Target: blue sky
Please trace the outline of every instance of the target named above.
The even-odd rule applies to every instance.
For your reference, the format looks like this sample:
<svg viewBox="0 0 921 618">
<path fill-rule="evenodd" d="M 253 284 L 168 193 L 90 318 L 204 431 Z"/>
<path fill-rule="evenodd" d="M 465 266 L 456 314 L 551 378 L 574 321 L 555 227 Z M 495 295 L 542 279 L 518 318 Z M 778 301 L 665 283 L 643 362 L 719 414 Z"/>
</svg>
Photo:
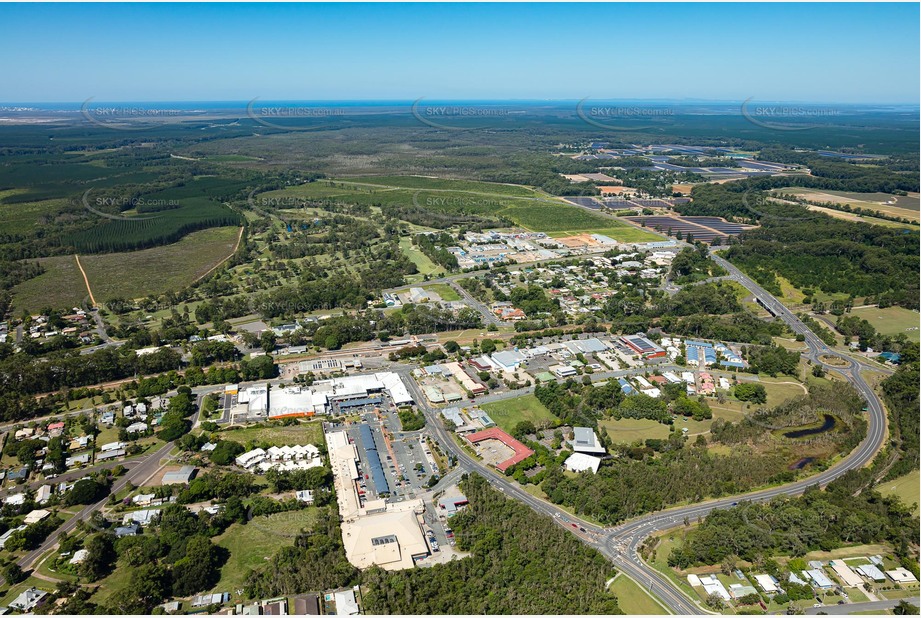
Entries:
<svg viewBox="0 0 921 618">
<path fill-rule="evenodd" d="M 0 90 L 0 102 L 127 101 L 296 100 L 533 99 L 696 99 L 738 101 L 749 97 L 774 101 L 919 103 L 919 4 L 841 4 L 686 4 L 324 5 L 0 4 L 0 55 L 4 60 Z"/>
</svg>

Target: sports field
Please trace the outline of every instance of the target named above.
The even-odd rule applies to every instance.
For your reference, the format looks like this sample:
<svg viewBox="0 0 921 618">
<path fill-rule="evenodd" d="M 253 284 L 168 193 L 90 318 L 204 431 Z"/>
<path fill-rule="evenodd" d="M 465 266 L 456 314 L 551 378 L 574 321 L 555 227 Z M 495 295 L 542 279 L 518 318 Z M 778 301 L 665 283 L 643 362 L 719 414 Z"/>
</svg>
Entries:
<svg viewBox="0 0 921 618">
<path fill-rule="evenodd" d="M 911 340 L 917 342 L 921 339 L 919 335 L 919 323 L 921 319 L 919 312 L 899 307 L 889 307 L 881 310 L 877 307 L 853 308 L 851 315 L 865 319 L 871 323 L 878 332 L 887 335 L 895 335 L 903 332 Z"/>
<path fill-rule="evenodd" d="M 484 404 L 481 406 L 500 428 L 508 432 L 512 432 L 519 421 L 530 420 L 537 425 L 544 421 L 554 421 L 558 419 L 533 395 L 526 395 L 521 397 Z"/>
</svg>

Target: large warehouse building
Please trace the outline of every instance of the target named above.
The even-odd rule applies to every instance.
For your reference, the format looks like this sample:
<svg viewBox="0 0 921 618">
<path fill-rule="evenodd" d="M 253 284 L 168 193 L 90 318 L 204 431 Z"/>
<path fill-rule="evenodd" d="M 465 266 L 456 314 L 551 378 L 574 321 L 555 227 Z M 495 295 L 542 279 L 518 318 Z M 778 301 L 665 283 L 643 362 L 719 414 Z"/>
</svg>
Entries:
<svg viewBox="0 0 921 618">
<path fill-rule="evenodd" d="M 382 394 L 387 394 L 396 405 L 414 404 L 413 400 L 399 375 L 392 372 L 382 372 L 368 375 L 358 375 L 319 381 L 308 388 L 295 386 L 269 389 L 265 384 L 254 385 L 239 391 L 237 403 L 246 408 L 241 412 L 252 418 L 268 417 L 273 419 L 321 415 L 352 407 L 383 404 Z"/>
</svg>

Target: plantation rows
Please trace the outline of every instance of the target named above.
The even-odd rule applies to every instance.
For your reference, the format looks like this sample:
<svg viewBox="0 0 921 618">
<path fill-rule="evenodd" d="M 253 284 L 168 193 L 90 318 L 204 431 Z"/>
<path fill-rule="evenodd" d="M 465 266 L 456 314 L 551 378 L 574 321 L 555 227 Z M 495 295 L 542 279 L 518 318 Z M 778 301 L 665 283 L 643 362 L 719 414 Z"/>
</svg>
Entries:
<svg viewBox="0 0 921 618">
<path fill-rule="evenodd" d="M 135 250 L 176 242 L 187 234 L 199 230 L 214 227 L 241 225 L 240 215 L 218 204 L 209 203 L 191 208 L 185 206 L 176 210 L 165 211 L 162 215 L 153 218 L 133 221 L 104 219 L 91 228 L 70 234 L 64 241 L 83 253 L 102 253 Z"/>
</svg>

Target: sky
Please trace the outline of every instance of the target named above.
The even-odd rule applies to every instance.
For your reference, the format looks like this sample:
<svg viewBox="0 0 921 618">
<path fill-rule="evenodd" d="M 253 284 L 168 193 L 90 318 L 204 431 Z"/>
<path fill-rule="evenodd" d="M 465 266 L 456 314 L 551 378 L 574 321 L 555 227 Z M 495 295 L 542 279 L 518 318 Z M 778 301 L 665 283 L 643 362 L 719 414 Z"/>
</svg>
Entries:
<svg viewBox="0 0 921 618">
<path fill-rule="evenodd" d="M 919 4 L 687 4 L 353 4 L 337 5 L 315 4 L 0 4 L 0 101 L 7 103 L 40 102 L 127 101 L 371 100 L 462 99 L 695 99 L 721 101 L 758 100 L 851 103 L 919 103 Z"/>
</svg>

